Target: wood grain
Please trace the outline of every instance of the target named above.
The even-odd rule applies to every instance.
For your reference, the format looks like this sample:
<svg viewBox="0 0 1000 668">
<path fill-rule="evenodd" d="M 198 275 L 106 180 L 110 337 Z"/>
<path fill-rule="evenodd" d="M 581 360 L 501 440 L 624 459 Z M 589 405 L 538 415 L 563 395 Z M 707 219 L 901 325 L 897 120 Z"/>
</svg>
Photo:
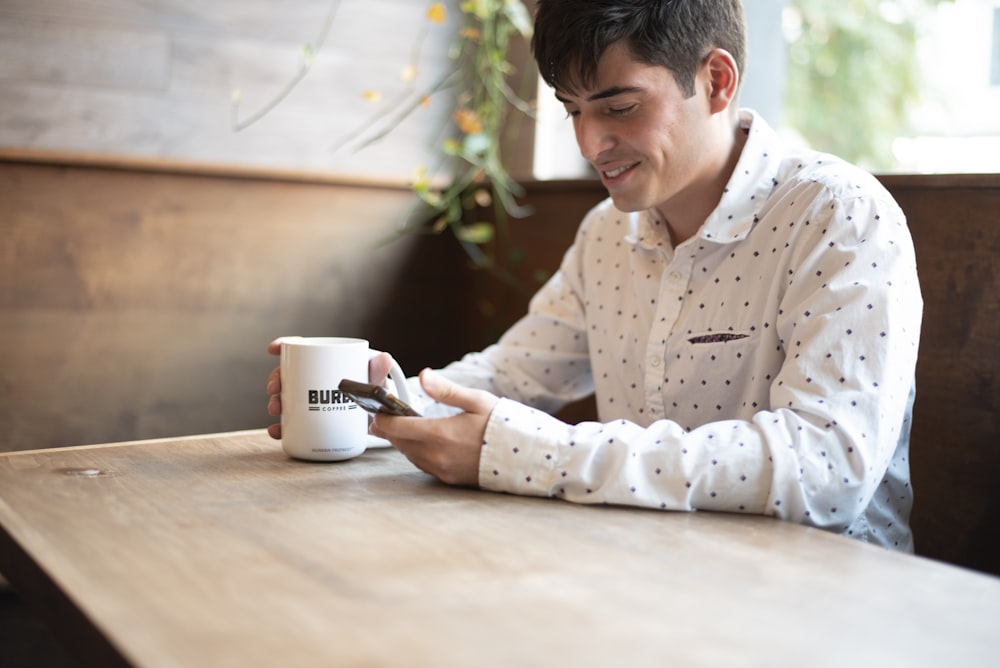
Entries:
<svg viewBox="0 0 1000 668">
<path fill-rule="evenodd" d="M 1000 613 L 1000 580 L 772 519 L 707 513 L 683 514 L 578 505 L 445 487 L 417 471 L 393 450 L 374 450 L 343 464 L 320 465 L 289 460 L 265 434 L 253 432 L 147 443 L 16 453 L 0 456 L 0 522 L 7 540 L 0 550 L 0 565 L 29 601 L 52 601 L 45 614 L 58 620 L 55 631 L 78 630 L 71 647 L 83 661 L 112 647 L 128 664 L 145 666 L 366 665 L 447 666 L 575 665 L 696 666 L 992 665 L 1000 646 L 994 624 Z M 16 545 L 42 573 L 28 578 L 10 543 Z M 93 625 L 88 629 L 70 614 L 73 608 Z"/>
<path fill-rule="evenodd" d="M 462 284 L 448 275 L 463 271 L 456 248 L 441 238 L 410 238 L 384 247 L 377 244 L 399 225 L 412 200 L 408 191 L 246 178 L 239 179 L 104 169 L 0 163 L 0 199 L 5 205 L 0 248 L 0 313 L 3 323 L 0 370 L 0 451 L 257 427 L 267 424 L 264 378 L 276 362 L 265 353 L 266 342 L 283 334 L 367 336 L 374 346 L 389 350 L 415 374 L 421 364 L 445 362 L 455 353 L 429 331 L 413 336 L 413 322 L 450 320 L 463 293 L 459 288 L 422 304 L 413 276 L 435 285 Z"/>
<path fill-rule="evenodd" d="M 367 124 L 421 98 L 454 64 L 447 54 L 459 26 L 456 12 L 445 25 L 432 24 L 425 18 L 426 4 L 395 0 L 298 0 L 277 5 L 262 0 L 207 2 L 153 0 L 149 2 L 76 2 L 11 0 L 0 5 L 0 147 L 204 162 L 210 164 L 301 170 L 406 183 L 421 164 L 429 164 L 454 107 L 453 91 L 437 92 L 383 141 L 358 152 L 353 141 L 338 149 L 345 140 L 362 135 Z M 232 95 L 238 90 L 241 101 L 237 116 L 242 123 L 269 105 L 302 70 L 304 44 L 314 51 L 308 73 L 273 111 L 240 133 L 233 130 Z M 331 29 L 320 46 L 321 29 L 331 9 L 336 9 Z M 416 66 L 416 78 L 405 81 L 401 74 L 407 66 Z M 378 91 L 381 101 L 366 101 L 365 91 Z"/>
<path fill-rule="evenodd" d="M 1000 575 L 1000 536 L 994 528 L 1000 512 L 1000 447 L 1000 307 L 1000 227 L 995 213 L 1000 209 L 1000 174 L 925 178 L 886 177 L 885 182 L 906 213 L 916 249 L 918 269 L 925 305 L 917 369 L 917 391 L 911 441 L 911 468 L 914 497 L 913 526 L 919 552 Z"/>
<path fill-rule="evenodd" d="M 165 90 L 169 80 L 169 37 L 161 32 L 101 28 L 97 27 L 60 25 L 41 20 L 10 17 L 0 23 L 0 80 L 19 79 L 63 85 L 116 87 L 150 91 Z M 42 45 L 59 44 L 60 48 L 38 48 Z M 25 53 L 36 54 L 32 59 L 24 58 Z M 67 53 L 74 53 L 75 57 L 67 58 Z"/>
</svg>

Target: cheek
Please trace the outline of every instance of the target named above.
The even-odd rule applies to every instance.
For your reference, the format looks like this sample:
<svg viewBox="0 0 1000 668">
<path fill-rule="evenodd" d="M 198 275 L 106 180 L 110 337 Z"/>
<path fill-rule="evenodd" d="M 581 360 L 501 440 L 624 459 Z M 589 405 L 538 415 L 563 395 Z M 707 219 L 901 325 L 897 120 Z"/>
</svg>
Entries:
<svg viewBox="0 0 1000 668">
<path fill-rule="evenodd" d="M 682 123 L 675 114 L 662 112 L 650 118 L 644 123 L 641 137 L 637 137 L 637 147 L 649 153 L 651 158 L 658 156 L 663 160 L 669 160 L 674 156 L 682 142 L 684 132 Z"/>
</svg>

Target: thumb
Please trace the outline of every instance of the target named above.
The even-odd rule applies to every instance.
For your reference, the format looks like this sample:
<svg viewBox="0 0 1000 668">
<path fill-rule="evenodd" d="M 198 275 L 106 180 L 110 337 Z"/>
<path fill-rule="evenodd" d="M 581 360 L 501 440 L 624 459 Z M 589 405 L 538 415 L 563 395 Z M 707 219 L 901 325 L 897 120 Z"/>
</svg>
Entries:
<svg viewBox="0 0 1000 668">
<path fill-rule="evenodd" d="M 433 399 L 441 403 L 458 408 L 468 413 L 483 414 L 489 414 L 499 399 L 490 393 L 482 390 L 468 388 L 458 385 L 430 369 L 425 368 L 419 375 L 422 389 Z"/>
</svg>

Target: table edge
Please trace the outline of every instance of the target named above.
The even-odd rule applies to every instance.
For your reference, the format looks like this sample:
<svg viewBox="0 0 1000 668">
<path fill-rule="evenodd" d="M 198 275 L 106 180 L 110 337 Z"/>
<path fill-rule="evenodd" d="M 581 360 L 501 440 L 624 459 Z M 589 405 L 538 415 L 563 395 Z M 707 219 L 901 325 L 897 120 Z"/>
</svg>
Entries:
<svg viewBox="0 0 1000 668">
<path fill-rule="evenodd" d="M 0 458 L 22 455 L 34 455 L 52 453 L 57 453 L 61 451 L 76 451 L 99 448 L 120 447 L 166 443 L 184 442 L 196 440 L 219 438 L 236 438 L 244 436 L 264 436 L 268 432 L 263 428 L 254 429 L 164 437 L 126 441 L 88 444 L 0 452 Z"/>
<path fill-rule="evenodd" d="M 72 599 L 55 583 L 50 575 L 30 557 L 20 543 L 0 524 L 0 563 L 11 591 L 36 615 L 75 658 L 98 665 L 112 667 L 128 667 L 132 665 L 113 643 Z"/>
</svg>

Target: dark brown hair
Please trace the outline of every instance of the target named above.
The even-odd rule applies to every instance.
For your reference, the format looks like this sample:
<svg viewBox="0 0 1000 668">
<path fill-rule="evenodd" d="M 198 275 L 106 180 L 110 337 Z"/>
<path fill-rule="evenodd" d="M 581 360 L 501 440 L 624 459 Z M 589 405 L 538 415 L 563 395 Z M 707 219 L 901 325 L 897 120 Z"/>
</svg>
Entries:
<svg viewBox="0 0 1000 668">
<path fill-rule="evenodd" d="M 746 28 L 742 0 L 538 0 L 532 49 L 542 77 L 550 86 L 570 92 L 577 85 L 589 86 L 594 83 L 598 63 L 608 47 L 617 42 L 624 41 L 633 57 L 646 64 L 663 66 L 671 71 L 685 95 L 694 95 L 694 74 L 711 48 L 722 48 L 732 55 L 742 75 L 746 57 Z"/>
</svg>

